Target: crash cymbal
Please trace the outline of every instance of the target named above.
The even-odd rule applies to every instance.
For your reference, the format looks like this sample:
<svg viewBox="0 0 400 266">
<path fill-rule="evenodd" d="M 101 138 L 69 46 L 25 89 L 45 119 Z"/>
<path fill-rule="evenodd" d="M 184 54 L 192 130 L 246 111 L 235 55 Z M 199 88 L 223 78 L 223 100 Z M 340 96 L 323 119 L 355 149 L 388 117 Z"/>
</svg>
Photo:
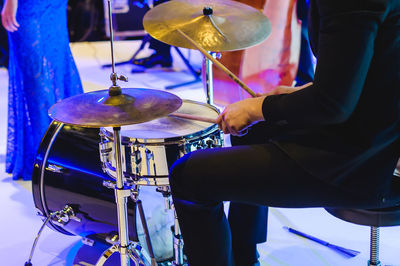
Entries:
<svg viewBox="0 0 400 266">
<path fill-rule="evenodd" d="M 154 38 L 173 46 L 195 49 L 192 44 L 177 31 L 178 28 L 187 35 L 207 51 L 215 51 L 213 52 L 238 50 L 250 47 L 259 43 L 267 38 L 271 31 L 271 25 L 268 19 L 263 13 L 256 9 L 247 5 L 229 0 L 174 0 L 156 6 L 146 13 L 143 20 L 143 24 L 146 31 Z"/>
<path fill-rule="evenodd" d="M 182 101 L 179 97 L 167 92 L 149 89 L 125 88 L 120 95 L 114 96 L 109 96 L 109 90 L 104 90 L 91 92 L 78 95 L 67 98 L 53 105 L 49 110 L 49 116 L 53 119 L 60 122 L 85 127 L 105 127 L 107 126 L 116 127 L 124 125 L 141 123 L 165 116 L 177 110 L 181 106 Z"/>
</svg>

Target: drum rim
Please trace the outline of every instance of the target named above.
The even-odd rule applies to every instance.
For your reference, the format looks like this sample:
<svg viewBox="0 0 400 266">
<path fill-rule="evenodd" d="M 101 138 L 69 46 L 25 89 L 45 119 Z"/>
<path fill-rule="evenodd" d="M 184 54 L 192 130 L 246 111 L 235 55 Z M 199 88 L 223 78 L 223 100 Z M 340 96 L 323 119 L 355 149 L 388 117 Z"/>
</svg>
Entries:
<svg viewBox="0 0 400 266">
<path fill-rule="evenodd" d="M 194 139 L 207 133 L 212 132 L 218 130 L 218 124 L 213 124 L 213 125 L 193 133 L 188 134 L 180 136 L 165 138 L 135 138 L 121 135 L 121 143 L 125 145 L 136 144 L 142 144 L 150 146 L 165 145 L 170 145 L 179 144 L 186 140 L 190 141 Z M 213 110 L 218 114 L 221 114 L 218 108 L 210 104 L 196 101 L 187 99 L 183 99 L 182 102 L 192 103 L 197 104 L 208 107 Z M 109 141 L 113 141 L 113 133 L 105 129 L 105 127 L 100 127 L 100 134 L 104 137 L 108 139 Z M 147 142 L 148 140 L 152 140 L 152 142 Z"/>
<path fill-rule="evenodd" d="M 48 160 L 48 156 L 58 135 L 66 124 L 53 120 L 50 125 L 48 129 L 44 135 L 38 149 L 37 155 L 35 159 L 34 171 L 37 171 L 37 174 L 32 174 L 32 194 L 35 206 L 36 209 L 40 212 L 39 215 L 43 217 L 47 217 L 50 215 L 50 211 L 47 205 L 44 186 L 45 185 L 44 178 L 44 173 Z M 56 231 L 68 235 L 75 235 L 56 224 L 55 225 L 51 219 L 47 225 Z M 39 154 L 43 155 L 42 161 L 38 165 L 37 158 Z M 46 142 L 46 136 L 51 133 L 51 134 Z"/>
</svg>

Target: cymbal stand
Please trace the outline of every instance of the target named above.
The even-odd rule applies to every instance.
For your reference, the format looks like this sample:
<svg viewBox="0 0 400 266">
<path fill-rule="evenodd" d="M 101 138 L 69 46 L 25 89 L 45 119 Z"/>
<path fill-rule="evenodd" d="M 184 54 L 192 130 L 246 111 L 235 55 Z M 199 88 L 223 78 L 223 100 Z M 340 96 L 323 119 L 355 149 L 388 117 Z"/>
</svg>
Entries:
<svg viewBox="0 0 400 266">
<path fill-rule="evenodd" d="M 140 46 L 135 52 L 129 60 L 115 63 L 115 66 L 123 65 L 128 64 L 133 64 L 134 60 L 135 60 L 137 55 L 144 49 L 146 44 L 149 42 L 150 38 L 151 38 L 149 34 L 145 34 L 142 39 Z M 102 68 L 105 68 L 112 67 L 112 64 L 106 64 L 102 65 Z"/>
<path fill-rule="evenodd" d="M 130 266 L 130 259 L 134 261 L 136 266 L 145 266 L 150 265 L 149 260 L 145 258 L 141 250 L 141 246 L 136 243 L 129 242 L 128 222 L 127 203 L 127 198 L 131 196 L 131 191 L 130 187 L 125 185 L 125 179 L 122 172 L 122 160 L 120 127 L 113 127 L 114 138 L 113 145 L 115 155 L 116 167 L 116 186 L 114 186 L 117 209 L 119 243 L 112 246 L 104 252 L 97 262 L 95 266 L 102 266 L 111 255 L 116 252 L 120 253 L 121 266 Z M 117 84 L 117 80 L 125 80 L 124 76 L 118 76 L 115 72 L 114 50 L 113 41 L 112 16 L 111 11 L 111 0 L 108 0 L 109 21 L 111 49 L 112 69 L 111 80 L 113 84 L 109 90 L 109 96 L 118 96 L 122 94 L 121 89 Z M 152 257 L 151 266 L 157 265 Z"/>
<path fill-rule="evenodd" d="M 179 48 L 175 46 L 173 46 L 173 47 L 181 58 L 184 63 L 190 71 L 194 78 L 194 80 L 177 84 L 166 86 L 165 89 L 168 89 L 166 90 L 177 88 L 183 86 L 189 85 L 201 81 L 200 74 L 201 76 L 201 70 L 195 70 L 188 60 L 183 54 Z"/>
<path fill-rule="evenodd" d="M 173 232 L 173 238 L 174 258 L 173 265 L 179 266 L 186 265 L 188 264 L 185 262 L 183 249 L 184 245 L 183 237 L 182 237 L 178 219 L 175 208 L 174 207 L 173 202 L 171 199 L 171 191 L 169 186 L 161 186 L 157 188 L 157 191 L 162 193 L 163 196 L 165 201 L 165 208 L 168 210 L 172 210 L 174 215 L 174 226 L 171 228 Z"/>
<path fill-rule="evenodd" d="M 214 105 L 213 85 L 213 62 L 207 58 L 205 58 L 205 75 L 206 85 L 205 83 L 206 89 L 206 99 L 208 104 L 213 105 Z M 209 52 L 210 55 L 215 58 L 219 57 L 217 53 L 213 52 Z"/>
<path fill-rule="evenodd" d="M 125 182 L 122 172 L 122 165 L 121 142 L 120 127 L 113 127 L 114 137 L 114 147 L 116 163 L 116 178 L 115 195 L 117 207 L 118 226 L 119 244 L 114 245 L 105 251 L 103 253 L 97 262 L 95 266 L 102 266 L 111 255 L 116 252 L 120 253 L 121 266 L 130 266 L 130 260 L 134 261 L 136 266 L 141 266 L 150 265 L 149 261 L 141 251 L 141 246 L 136 243 L 129 242 L 127 204 L 127 198 L 131 196 L 131 191 L 130 187 L 126 186 L 124 180 Z"/>
<path fill-rule="evenodd" d="M 233 73 L 220 62 L 215 58 L 208 52 L 197 43 L 180 29 L 176 29 L 177 33 L 178 32 L 188 41 L 198 50 L 209 60 L 212 62 L 224 72 L 234 81 L 242 88 L 247 92 L 253 97 L 257 97 L 257 94 L 252 90 L 241 80 Z"/>
</svg>

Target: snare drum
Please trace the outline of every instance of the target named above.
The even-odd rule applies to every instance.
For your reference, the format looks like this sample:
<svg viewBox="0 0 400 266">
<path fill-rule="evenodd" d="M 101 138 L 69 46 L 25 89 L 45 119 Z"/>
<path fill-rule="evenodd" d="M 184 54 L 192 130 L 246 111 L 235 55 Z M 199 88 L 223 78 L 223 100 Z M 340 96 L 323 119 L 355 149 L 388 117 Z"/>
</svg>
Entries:
<svg viewBox="0 0 400 266">
<path fill-rule="evenodd" d="M 160 186 L 169 185 L 168 178 L 169 170 L 173 163 L 185 154 L 198 149 L 221 147 L 223 146 L 223 140 L 221 132 L 216 124 L 168 116 L 166 117 L 139 124 L 130 125 L 121 127 L 121 137 L 122 165 L 124 175 L 132 180 L 135 184 L 139 185 Z M 115 179 L 116 175 L 115 166 L 116 168 L 115 156 L 113 150 L 113 128 L 102 128 L 100 131 L 101 138 L 100 149 L 100 158 L 103 164 L 103 170 Z M 187 114 L 216 119 L 219 114 L 218 109 L 208 104 L 187 100 L 183 100 L 183 104 L 177 112 Z"/>
</svg>

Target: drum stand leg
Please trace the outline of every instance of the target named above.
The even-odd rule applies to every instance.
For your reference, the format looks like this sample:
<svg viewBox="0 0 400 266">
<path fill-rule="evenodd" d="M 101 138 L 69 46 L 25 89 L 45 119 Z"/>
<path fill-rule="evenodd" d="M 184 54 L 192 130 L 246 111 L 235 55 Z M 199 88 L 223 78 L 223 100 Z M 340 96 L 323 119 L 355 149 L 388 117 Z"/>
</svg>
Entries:
<svg viewBox="0 0 400 266">
<path fill-rule="evenodd" d="M 134 261 L 137 266 L 151 265 L 144 257 L 141 252 L 141 247 L 135 244 L 129 243 L 128 221 L 127 206 L 127 199 L 131 194 L 130 188 L 125 185 L 124 178 L 122 172 L 122 165 L 121 142 L 120 127 L 113 127 L 114 135 L 114 147 L 116 163 L 116 172 L 117 176 L 116 181 L 116 186 L 114 186 L 117 209 L 119 240 L 119 244 L 113 246 L 105 251 L 97 262 L 95 266 L 102 266 L 105 262 L 113 253 L 118 252 L 120 253 L 121 266 L 130 266 L 130 258 Z"/>
<path fill-rule="evenodd" d="M 99 259 L 96 264 L 96 266 L 103 266 L 106 261 L 113 253 L 118 252 L 122 254 L 123 252 L 129 256 L 128 261 L 128 263 L 130 263 L 129 259 L 130 259 L 134 262 L 136 266 L 140 266 L 149 265 L 149 264 L 144 256 L 141 252 L 140 253 L 141 247 L 133 243 L 130 243 L 123 251 L 122 247 L 118 244 L 114 245 L 105 251 L 103 253 Z M 122 259 L 121 262 L 122 264 Z"/>
<path fill-rule="evenodd" d="M 136 189 L 135 188 L 136 193 L 131 197 L 137 204 L 142 225 L 144 231 L 146 242 L 150 256 L 151 262 L 151 266 L 157 266 L 157 263 L 155 258 L 153 249 L 147 224 L 142 203 L 142 201 L 137 199 L 138 194 Z"/>
<path fill-rule="evenodd" d="M 173 229 L 174 241 L 174 265 L 184 265 L 184 258 L 183 247 L 184 245 L 183 240 L 180 229 L 176 212 L 174 208 L 173 203 L 172 206 L 171 206 L 174 213 L 174 225 Z"/>
<path fill-rule="evenodd" d="M 173 211 L 174 215 L 174 226 L 170 228 L 173 232 L 173 240 L 174 254 L 174 258 L 173 265 L 179 266 L 183 265 L 187 265 L 185 262 L 184 258 L 184 254 L 183 250 L 184 244 L 180 229 L 177 215 L 173 204 L 171 200 L 171 194 L 170 187 L 168 186 L 157 187 L 157 191 L 161 192 L 165 200 L 166 209 L 169 209 Z"/>
</svg>

